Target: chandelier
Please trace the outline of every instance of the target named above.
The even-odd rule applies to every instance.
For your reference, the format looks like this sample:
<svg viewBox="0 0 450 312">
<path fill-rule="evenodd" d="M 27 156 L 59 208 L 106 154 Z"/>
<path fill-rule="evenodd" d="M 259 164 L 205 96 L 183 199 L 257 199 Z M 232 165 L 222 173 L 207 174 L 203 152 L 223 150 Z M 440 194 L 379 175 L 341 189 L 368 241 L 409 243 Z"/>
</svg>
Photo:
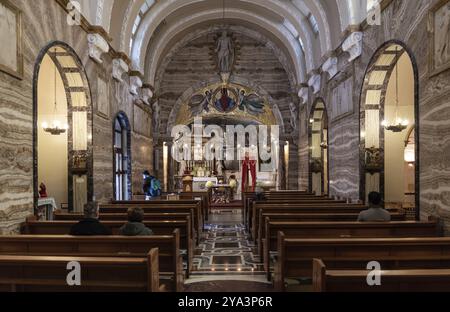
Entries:
<svg viewBox="0 0 450 312">
<path fill-rule="evenodd" d="M 395 133 L 399 133 L 407 129 L 409 122 L 407 119 L 402 119 L 398 117 L 399 103 L 399 83 L 398 66 L 399 68 L 398 61 L 395 67 L 396 83 L 396 98 L 395 115 L 395 119 L 393 123 L 391 125 L 387 120 L 383 120 L 382 125 L 386 130 L 391 131 Z M 396 51 L 398 55 L 398 47 L 396 47 Z"/>
<path fill-rule="evenodd" d="M 42 124 L 42 127 L 44 131 L 51 134 L 52 135 L 60 135 L 64 133 L 68 130 L 68 126 L 67 123 L 62 124 L 60 120 L 58 120 L 57 109 L 57 76 L 57 71 L 56 64 L 54 64 L 54 117 L 53 121 L 50 126 L 49 123 L 44 121 Z M 54 52 L 56 56 L 57 51 L 56 46 Z"/>
</svg>

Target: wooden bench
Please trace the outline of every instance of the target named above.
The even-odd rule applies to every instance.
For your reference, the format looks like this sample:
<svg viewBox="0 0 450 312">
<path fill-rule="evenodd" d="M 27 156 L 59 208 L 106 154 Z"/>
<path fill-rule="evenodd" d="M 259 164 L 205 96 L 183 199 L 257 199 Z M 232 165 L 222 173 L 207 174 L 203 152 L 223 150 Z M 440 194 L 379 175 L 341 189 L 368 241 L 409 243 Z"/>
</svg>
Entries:
<svg viewBox="0 0 450 312">
<path fill-rule="evenodd" d="M 437 269 L 419 269 L 381 270 L 380 275 L 381 281 L 380 285 L 370 286 L 367 282 L 368 270 L 329 270 L 321 259 L 314 259 L 313 266 L 313 291 L 318 292 L 437 292 L 450 291 L 450 267 Z"/>
<path fill-rule="evenodd" d="M 28 292 L 33 291 L 44 292 L 109 292 L 113 291 L 124 292 L 158 292 L 163 291 L 164 287 L 160 286 L 159 275 L 158 248 L 153 248 L 145 258 L 92 257 L 42 256 L 18 255 L 0 255 L 0 292 Z M 81 286 L 68 286 L 67 281 L 67 276 L 70 271 L 67 268 L 67 264 L 74 261 L 81 265 Z"/>
<path fill-rule="evenodd" d="M 305 192 L 301 191 L 277 191 L 275 192 L 263 192 L 262 194 L 266 201 L 277 200 L 292 200 L 309 199 L 326 200 L 333 199 L 325 196 L 318 196 L 312 193 Z M 242 199 L 244 211 L 246 213 L 251 209 L 253 201 L 257 201 L 257 193 L 246 192 L 242 194 Z"/>
<path fill-rule="evenodd" d="M 321 203 L 317 202 L 305 203 L 274 203 L 254 202 L 252 210 L 252 221 L 250 225 L 250 232 L 251 236 L 256 242 L 259 226 L 264 220 L 259 218 L 261 217 L 260 209 L 264 213 L 314 213 L 325 214 L 348 213 L 358 214 L 368 208 L 365 206 L 356 204 L 336 203 Z M 396 210 L 392 212 L 399 212 Z"/>
<path fill-rule="evenodd" d="M 266 201 L 271 201 L 276 200 L 280 201 L 285 200 L 301 200 L 299 199 L 308 200 L 306 199 L 313 200 L 325 200 L 330 198 L 321 196 L 317 196 L 313 194 L 301 191 L 279 191 L 277 192 L 264 192 L 263 194 Z M 249 222 L 251 222 L 251 211 L 253 204 L 253 202 L 257 200 L 256 193 L 248 192 L 244 192 L 242 195 L 242 199 L 243 211 L 242 213 L 244 222 L 248 230 Z"/>
<path fill-rule="evenodd" d="M 396 237 L 400 238 L 415 237 L 441 237 L 443 233 L 439 223 L 435 218 L 428 221 L 381 222 L 372 222 L 368 223 L 356 222 L 274 222 L 266 217 L 265 227 L 266 231 L 266 235 L 259 245 L 263 252 L 264 266 L 269 279 L 271 275 L 270 264 L 270 252 L 277 252 L 278 233 L 282 232 L 286 238 L 350 238 L 384 238 Z"/>
<path fill-rule="evenodd" d="M 182 262 L 180 251 L 180 238 L 179 230 L 175 230 L 172 235 L 160 236 L 133 237 L 115 236 L 105 236 L 77 237 L 65 235 L 24 235 L 0 236 L 0 255 L 17 255 L 50 256 L 93 257 L 105 257 L 142 258 L 146 257 L 149 251 L 154 248 L 159 248 L 159 257 L 160 275 L 165 278 L 160 279 L 169 286 L 166 289 L 178 291 L 182 290 L 183 275 Z"/>
<path fill-rule="evenodd" d="M 297 278 L 299 277 L 312 278 L 312 260 L 316 258 L 319 259 L 327 259 L 331 261 L 342 259 L 347 259 L 354 260 L 359 258 L 368 259 L 372 261 L 380 260 L 388 258 L 417 257 L 425 255 L 429 258 L 450 257 L 450 238 L 445 237 L 427 238 L 381 238 L 321 239 L 310 239 L 286 238 L 283 232 L 278 232 L 278 239 L 277 248 L 278 254 L 274 269 L 274 283 L 277 290 L 284 290 L 285 286 L 284 281 L 288 278 Z"/>
<path fill-rule="evenodd" d="M 194 243 L 191 224 L 188 216 L 188 220 L 168 221 L 144 221 L 143 223 L 154 232 L 155 235 L 171 235 L 178 228 L 180 235 L 180 248 L 186 250 L 187 259 L 187 277 L 189 277 L 192 270 L 194 251 Z M 71 227 L 78 223 L 76 221 L 40 221 L 32 220 L 35 218 L 28 218 L 26 222 L 22 225 L 22 234 L 35 235 L 69 235 Z M 124 225 L 125 221 L 102 221 L 102 224 L 110 229 L 113 235 L 119 235 L 119 229 Z"/>
<path fill-rule="evenodd" d="M 260 210 L 260 215 L 259 219 L 264 220 L 268 217 L 270 221 L 287 222 L 350 222 L 358 220 L 359 213 L 339 213 L 331 214 L 309 213 L 279 213 L 263 212 L 263 210 Z M 392 221 L 406 221 L 406 212 L 400 212 L 392 213 L 391 216 Z M 257 239 L 265 237 L 265 227 L 264 223 L 260 223 L 258 227 L 257 234 Z"/>
<path fill-rule="evenodd" d="M 193 223 L 193 226 L 197 233 L 202 233 L 203 229 L 203 223 L 202 218 L 200 201 L 187 201 L 190 203 L 180 203 L 177 201 L 168 202 L 170 201 L 164 201 L 160 203 L 149 201 L 145 201 L 141 203 L 134 203 L 126 202 L 114 204 L 104 204 L 99 206 L 99 211 L 100 215 L 107 213 L 126 213 L 129 208 L 138 207 L 144 210 L 145 214 L 150 213 L 184 213 L 189 212 L 191 215 L 191 219 Z"/>
<path fill-rule="evenodd" d="M 196 200 L 199 198 L 201 199 L 203 211 L 202 212 L 204 218 L 204 222 L 208 221 L 209 217 L 211 201 L 211 190 L 203 192 L 183 192 L 179 194 L 179 198 L 182 200 Z"/>
<path fill-rule="evenodd" d="M 144 221 L 179 221 L 190 220 L 191 224 L 192 231 L 192 235 L 196 244 L 199 240 L 199 234 L 194 226 L 194 223 L 191 217 L 192 216 L 191 212 L 175 213 L 157 212 L 152 213 L 145 213 L 144 217 Z M 67 213 L 59 211 L 54 212 L 54 221 L 79 221 L 83 219 L 85 215 L 78 213 Z M 101 222 L 106 221 L 121 221 L 124 223 L 127 221 L 128 217 L 126 213 L 103 213 L 99 215 L 99 219 Z"/>
<path fill-rule="evenodd" d="M 283 198 L 285 199 L 299 197 L 312 197 L 316 195 L 302 191 L 279 191 L 277 192 L 264 192 L 263 194 L 266 199 L 271 198 L 279 198 L 279 199 Z M 245 192 L 241 194 L 243 210 L 242 215 L 246 226 L 248 226 L 247 222 L 248 218 L 249 210 L 251 210 L 252 202 L 256 200 L 257 196 L 256 192 Z"/>
<path fill-rule="evenodd" d="M 160 212 L 162 213 L 146 213 L 144 216 L 144 220 L 153 221 L 163 220 L 182 221 L 188 218 L 190 219 L 191 213 L 166 213 Z M 54 221 L 78 221 L 84 218 L 84 215 L 80 213 L 65 213 L 57 210 L 54 214 Z M 126 221 L 128 217 L 126 213 L 104 213 L 99 215 L 99 220 L 104 221 Z"/>
<path fill-rule="evenodd" d="M 246 212 L 246 216 L 245 223 L 248 224 L 248 228 L 250 229 L 255 215 L 253 209 L 256 203 L 264 204 L 269 205 L 283 205 L 283 206 L 300 204 L 304 205 L 309 204 L 346 204 L 346 201 L 337 201 L 332 199 L 326 198 L 321 198 L 313 196 L 309 198 L 304 197 L 298 198 L 294 197 L 290 198 L 281 198 L 269 199 L 261 201 L 255 200 L 251 201 L 248 205 L 248 211 Z"/>
</svg>

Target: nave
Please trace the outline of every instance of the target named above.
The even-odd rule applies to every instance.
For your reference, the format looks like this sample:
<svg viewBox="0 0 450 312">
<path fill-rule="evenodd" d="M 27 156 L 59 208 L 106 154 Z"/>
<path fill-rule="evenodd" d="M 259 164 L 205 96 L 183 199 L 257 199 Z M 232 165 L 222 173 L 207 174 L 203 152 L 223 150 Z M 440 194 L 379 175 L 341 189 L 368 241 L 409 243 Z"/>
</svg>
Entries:
<svg viewBox="0 0 450 312">
<path fill-rule="evenodd" d="M 0 291 L 11 292 L 227 292 L 396 292 L 449 291 L 450 249 L 450 41 L 450 0 L 0 0 Z"/>
</svg>

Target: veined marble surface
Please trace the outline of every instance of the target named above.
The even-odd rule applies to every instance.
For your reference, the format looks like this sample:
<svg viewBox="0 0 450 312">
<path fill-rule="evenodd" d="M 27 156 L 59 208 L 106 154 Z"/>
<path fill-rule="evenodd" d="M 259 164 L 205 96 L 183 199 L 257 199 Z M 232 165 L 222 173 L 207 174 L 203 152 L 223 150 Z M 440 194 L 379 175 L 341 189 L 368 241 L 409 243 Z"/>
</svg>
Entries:
<svg viewBox="0 0 450 312">
<path fill-rule="evenodd" d="M 22 81 L 0 72 L 0 232 L 5 233 L 12 233 L 17 232 L 19 224 L 25 220 L 26 216 L 33 213 L 33 142 L 32 138 L 33 126 L 33 77 L 36 59 L 41 50 L 53 41 L 60 41 L 64 42 L 73 48 L 84 65 L 91 91 L 94 110 L 96 112 L 97 90 L 98 75 L 105 79 L 110 88 L 111 93 L 109 97 L 110 115 L 105 118 L 94 115 L 93 135 L 94 145 L 94 194 L 98 200 L 109 200 L 113 195 L 112 178 L 113 169 L 112 154 L 112 121 L 118 111 L 124 111 L 133 124 L 133 108 L 131 96 L 114 97 L 117 91 L 123 95 L 128 93 L 127 76 L 123 84 L 116 83 L 112 78 L 112 60 L 110 56 L 104 54 L 102 66 L 89 59 L 87 33 L 78 26 L 71 27 L 67 25 L 66 12 L 54 1 L 49 0 L 41 1 L 15 0 L 14 4 L 23 12 L 23 30 L 24 76 Z M 152 152 L 151 139 L 138 136 L 132 143 L 133 152 L 136 156 L 132 163 L 139 171 L 143 168 L 152 169 L 151 157 L 146 156 Z M 137 186 L 140 182 L 141 176 L 135 173 L 133 185 Z M 147 155 L 143 158 L 143 149 Z"/>
</svg>

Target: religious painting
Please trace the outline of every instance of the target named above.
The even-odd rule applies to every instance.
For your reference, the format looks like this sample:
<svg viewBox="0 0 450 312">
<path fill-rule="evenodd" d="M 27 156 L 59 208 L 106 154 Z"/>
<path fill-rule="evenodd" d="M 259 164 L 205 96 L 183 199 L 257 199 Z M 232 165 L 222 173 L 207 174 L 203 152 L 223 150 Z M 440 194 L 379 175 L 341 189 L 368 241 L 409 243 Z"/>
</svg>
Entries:
<svg viewBox="0 0 450 312">
<path fill-rule="evenodd" d="M 264 103 L 264 99 L 255 93 L 251 93 L 247 94 L 244 90 L 239 90 L 239 109 L 244 112 L 246 112 L 251 115 L 255 115 L 256 116 L 264 113 L 265 104 Z"/>
<path fill-rule="evenodd" d="M 204 112 L 209 112 L 209 105 L 211 104 L 212 100 L 212 91 L 210 90 L 206 90 L 204 94 L 197 94 L 192 97 L 191 100 L 188 104 L 190 108 L 191 113 L 191 117 L 195 117 L 199 115 Z"/>
<path fill-rule="evenodd" d="M 450 0 L 440 0 L 436 6 L 431 9 L 429 16 L 429 32 L 430 42 L 429 65 L 430 76 L 436 75 L 450 68 Z"/>
<path fill-rule="evenodd" d="M 23 75 L 23 65 L 22 42 L 22 27 L 21 14 L 20 10 L 7 0 L 0 0 L 0 43 L 1 41 L 0 50 L 0 71 L 2 71 L 17 78 L 22 79 Z"/>
<path fill-rule="evenodd" d="M 238 96 L 235 90 L 232 90 L 226 87 L 223 87 L 216 90 L 213 96 L 213 100 L 214 106 L 215 109 L 222 113 L 228 113 L 233 111 L 237 106 Z"/>
<path fill-rule="evenodd" d="M 256 91 L 249 87 L 233 83 L 214 83 L 194 92 L 186 102 L 182 103 L 176 114 L 175 124 L 189 124 L 193 122 L 196 117 L 209 118 L 219 118 L 225 115 L 241 120 L 252 120 L 262 124 L 271 125 L 278 124 L 274 114 L 279 111 L 276 105 L 271 108 L 267 99 Z"/>
<path fill-rule="evenodd" d="M 109 92 L 107 83 L 101 78 L 99 76 L 97 86 L 98 90 L 97 95 L 97 114 L 102 117 L 107 118 L 109 118 L 110 113 L 109 104 Z"/>
</svg>

